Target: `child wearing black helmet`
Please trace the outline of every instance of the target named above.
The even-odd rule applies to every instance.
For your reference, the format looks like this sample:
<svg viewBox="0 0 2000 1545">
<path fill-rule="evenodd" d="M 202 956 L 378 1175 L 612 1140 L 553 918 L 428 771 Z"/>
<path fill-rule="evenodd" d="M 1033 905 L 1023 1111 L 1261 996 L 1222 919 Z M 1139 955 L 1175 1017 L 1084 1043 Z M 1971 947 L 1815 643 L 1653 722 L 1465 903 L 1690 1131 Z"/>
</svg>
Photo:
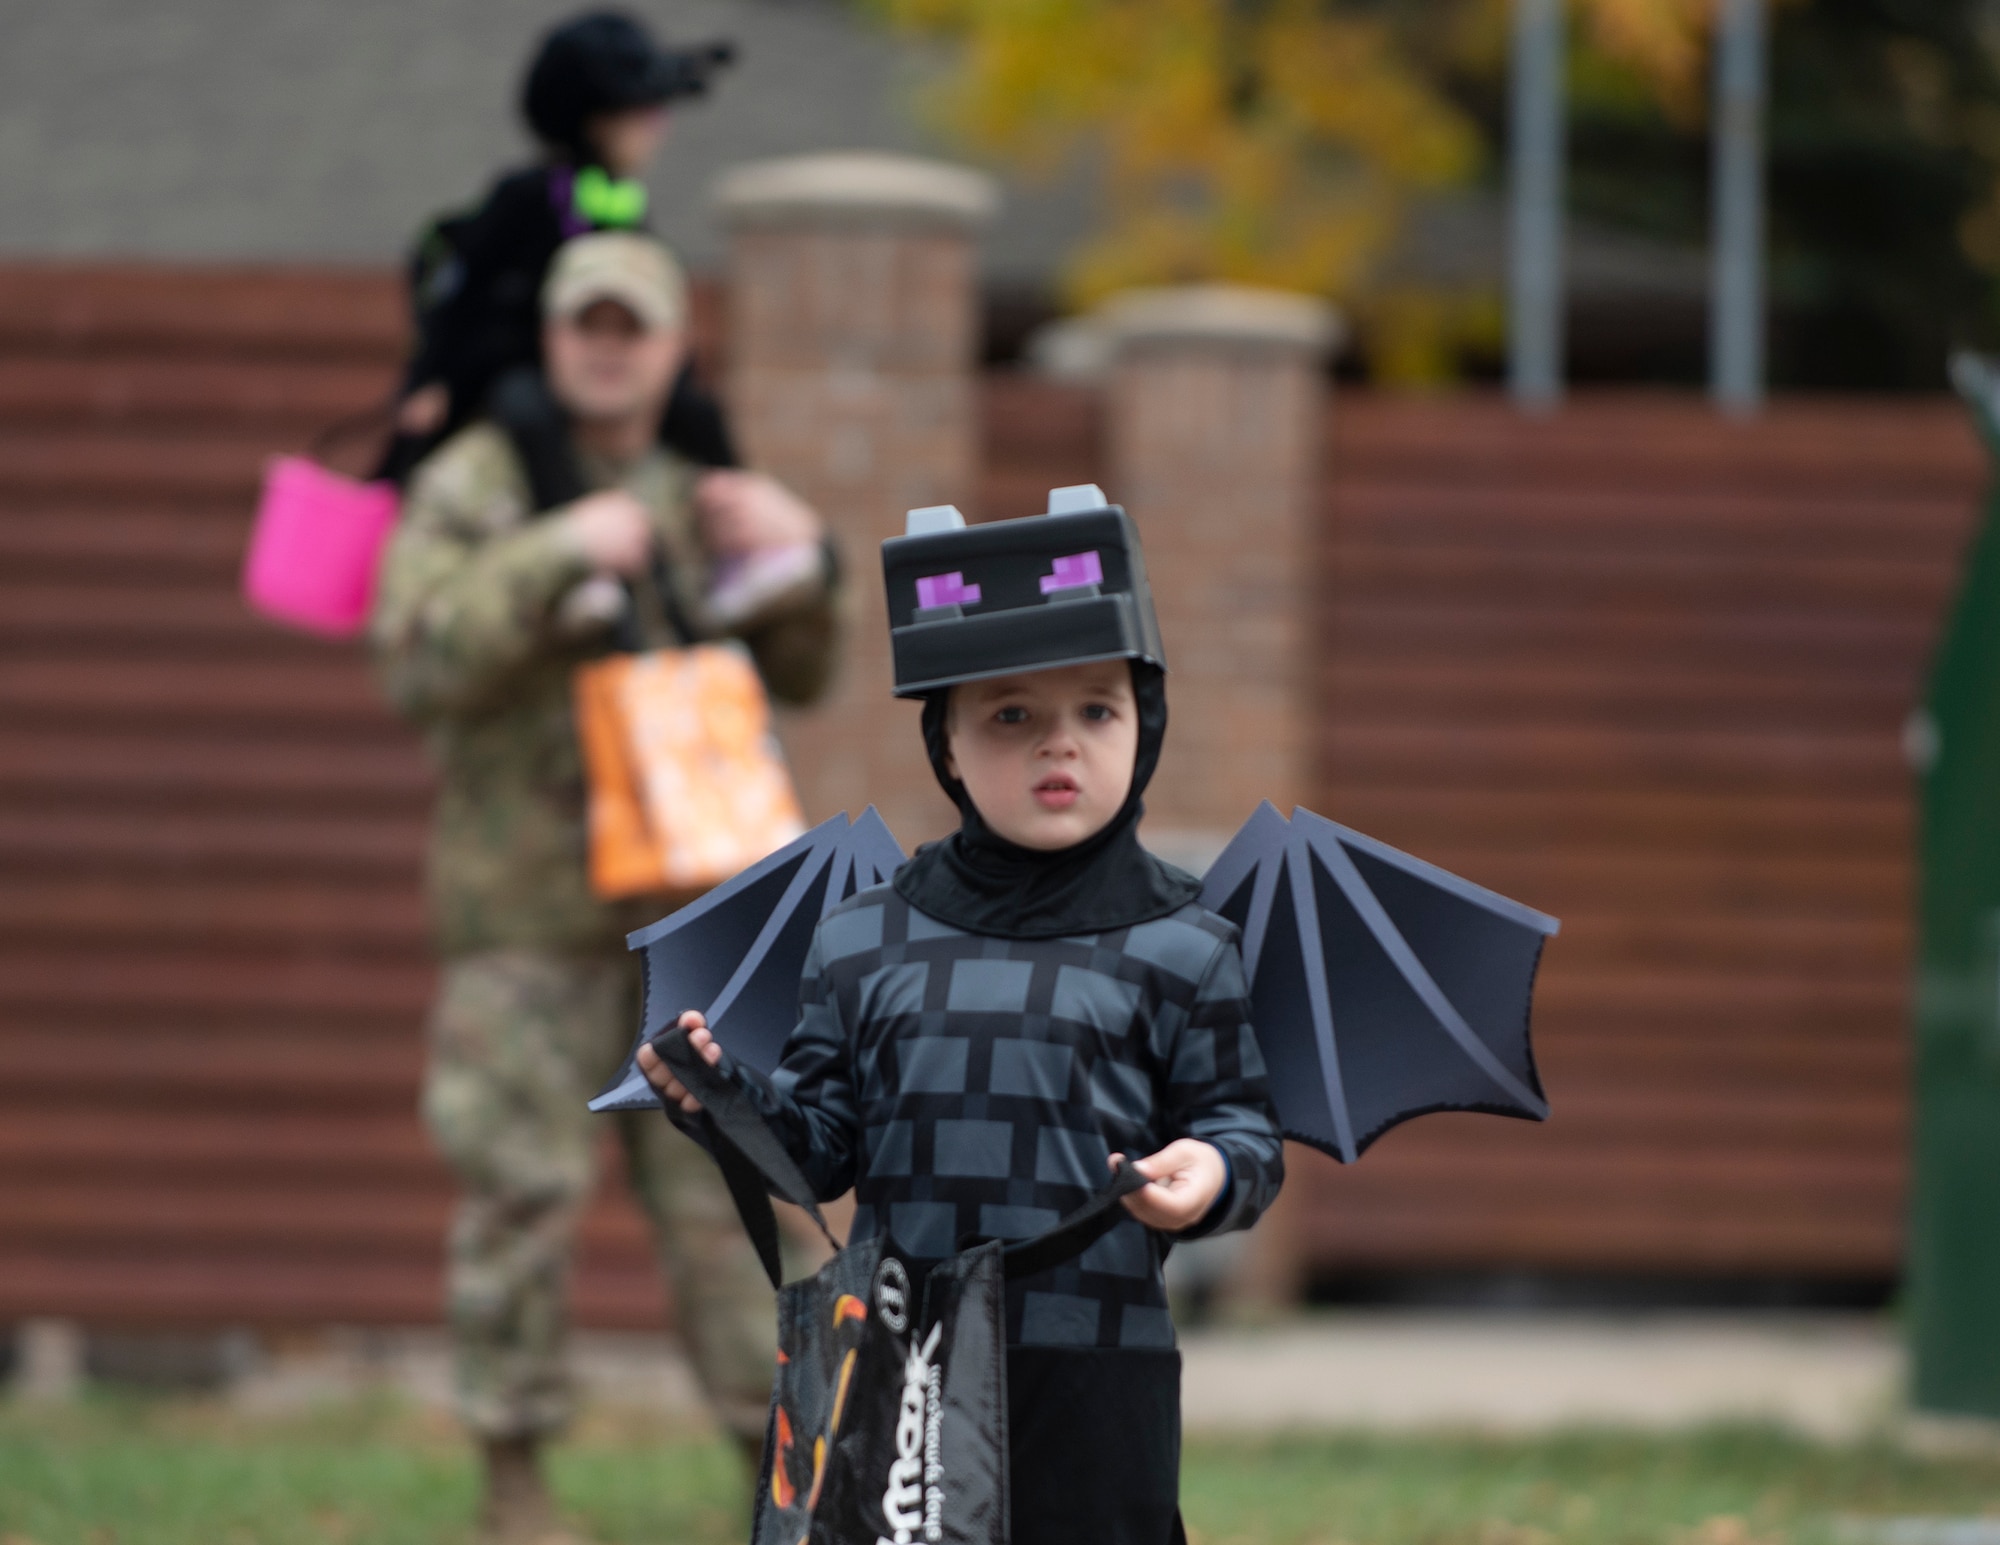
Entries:
<svg viewBox="0 0 2000 1545">
<path fill-rule="evenodd" d="M 663 48 L 634 18 L 606 10 L 577 16 L 547 33 L 524 81 L 521 111 L 546 152 L 542 162 L 502 175 L 476 210 L 436 220 L 421 238 L 411 266 L 419 344 L 406 373 L 395 437 L 380 472 L 400 480 L 432 447 L 482 413 L 497 417 L 512 430 L 548 503 L 563 496 L 552 415 L 535 373 L 540 349 L 539 294 L 554 252 L 568 238 L 595 230 L 639 227 L 646 217 L 647 191 L 639 176 L 660 147 L 669 103 L 705 93 L 710 75 L 733 56 L 731 44 L 714 43 L 677 50 Z M 738 464 L 721 409 L 685 368 L 663 419 L 661 439 L 688 459 L 708 467 Z"/>
<path fill-rule="evenodd" d="M 969 527 L 949 508 L 911 511 L 909 534 L 884 547 L 897 695 L 922 699 L 924 750 L 963 819 L 958 831 L 829 911 L 815 932 L 800 991 L 801 1015 L 770 1078 L 725 1053 L 696 1012 L 680 1016 L 694 1050 L 742 1089 L 822 1199 L 854 1189 L 853 1241 L 883 1235 L 914 1278 L 973 1239 L 1037 1236 L 1106 1185 L 1115 1156 L 1127 1155 L 1150 1183 L 1124 1200 L 1128 1215 L 1079 1255 L 1005 1285 L 1011 1538 L 1019 1544 L 1168 1545 L 1178 1539 L 1179 1360 L 1160 1267 L 1171 1241 L 1249 1226 L 1273 1200 L 1284 1178 L 1282 1149 L 1234 926 L 1199 904 L 1199 882 L 1148 854 L 1137 837 L 1144 790 L 1162 750 L 1167 714 L 1162 651 L 1135 527 L 1092 486 L 1054 490 L 1048 516 Z M 677 1122 L 707 1141 L 701 1106 L 648 1044 L 637 1061 Z"/>
</svg>

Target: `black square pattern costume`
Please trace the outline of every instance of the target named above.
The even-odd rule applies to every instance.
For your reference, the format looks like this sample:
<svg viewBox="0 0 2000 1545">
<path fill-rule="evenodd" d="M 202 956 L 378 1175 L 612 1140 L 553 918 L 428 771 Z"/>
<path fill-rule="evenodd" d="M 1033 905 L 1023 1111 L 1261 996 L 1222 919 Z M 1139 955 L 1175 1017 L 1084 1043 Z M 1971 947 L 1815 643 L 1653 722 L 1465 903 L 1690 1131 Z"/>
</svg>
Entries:
<svg viewBox="0 0 2000 1545">
<path fill-rule="evenodd" d="M 984 938 L 924 916 L 885 885 L 857 894 L 822 920 L 805 970 L 801 1018 L 773 1077 L 735 1068 L 822 1197 L 855 1190 L 854 1240 L 884 1232 L 911 1261 L 940 1260 L 973 1238 L 1025 1238 L 1041 1232 L 1106 1184 L 1110 1154 L 1147 1155 L 1179 1136 L 1200 1137 L 1225 1153 L 1232 1177 L 1223 1197 L 1192 1235 L 1245 1226 L 1271 1202 L 1282 1178 L 1282 1155 L 1261 1056 L 1251 1026 L 1235 927 L 1198 906 L 1106 935 L 1043 940 Z M 1129 1216 L 1072 1263 L 1009 1285 L 1008 1338 L 1010 1345 L 1171 1348 L 1175 1341 L 1161 1274 L 1163 1241 Z"/>
</svg>

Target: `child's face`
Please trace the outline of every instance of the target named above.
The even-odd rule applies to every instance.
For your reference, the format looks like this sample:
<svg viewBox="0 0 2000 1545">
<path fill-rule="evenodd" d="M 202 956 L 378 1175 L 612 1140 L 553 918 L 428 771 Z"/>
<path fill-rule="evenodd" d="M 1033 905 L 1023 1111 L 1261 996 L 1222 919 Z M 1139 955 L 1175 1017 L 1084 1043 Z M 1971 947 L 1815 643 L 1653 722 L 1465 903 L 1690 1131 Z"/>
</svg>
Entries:
<svg viewBox="0 0 2000 1545">
<path fill-rule="evenodd" d="M 947 720 L 950 749 L 947 768 L 962 782 L 984 820 L 998 835 L 1025 848 L 1054 851 L 1079 843 L 1103 828 L 1122 806 L 1131 787 L 1138 741 L 1137 715 L 1128 663 L 1114 660 L 977 681 L 953 687 Z"/>
<path fill-rule="evenodd" d="M 668 111 L 662 106 L 649 106 L 598 115 L 590 120 L 587 129 L 591 142 L 597 149 L 608 171 L 615 177 L 632 177 L 642 174 L 657 154 L 666 135 L 668 126 Z"/>
</svg>

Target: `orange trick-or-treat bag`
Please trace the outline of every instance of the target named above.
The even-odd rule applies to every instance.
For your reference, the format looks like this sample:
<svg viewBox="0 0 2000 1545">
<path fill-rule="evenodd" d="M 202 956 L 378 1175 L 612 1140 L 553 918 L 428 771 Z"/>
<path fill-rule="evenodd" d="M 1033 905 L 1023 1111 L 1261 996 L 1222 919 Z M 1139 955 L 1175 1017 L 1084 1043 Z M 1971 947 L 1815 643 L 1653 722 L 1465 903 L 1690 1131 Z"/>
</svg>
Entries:
<svg viewBox="0 0 2000 1545">
<path fill-rule="evenodd" d="M 701 645 L 682 649 L 614 655 L 578 668 L 574 682 L 576 716 L 587 778 L 591 884 L 605 899 L 711 887 L 800 835 L 806 829 L 799 803 L 773 734 L 768 699 L 751 660 L 735 646 Z"/>
</svg>

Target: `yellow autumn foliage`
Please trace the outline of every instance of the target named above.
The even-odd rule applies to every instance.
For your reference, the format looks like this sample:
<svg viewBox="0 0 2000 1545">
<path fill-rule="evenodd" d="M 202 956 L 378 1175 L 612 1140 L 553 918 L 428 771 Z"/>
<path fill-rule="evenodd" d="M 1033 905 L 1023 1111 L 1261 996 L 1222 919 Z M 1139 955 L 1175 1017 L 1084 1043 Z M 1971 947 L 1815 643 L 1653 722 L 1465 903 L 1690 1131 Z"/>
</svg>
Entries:
<svg viewBox="0 0 2000 1545">
<path fill-rule="evenodd" d="M 1377 266 L 1396 237 L 1411 199 L 1468 179 L 1485 154 L 1478 128 L 1445 91 L 1446 71 L 1503 64 L 1508 0 L 942 0 L 868 0 L 893 25 L 952 43 L 955 65 L 932 93 L 931 110 L 975 152 L 1034 173 L 1086 156 L 1099 175 L 1104 215 L 1065 273 L 1066 300 L 1084 307 L 1127 285 L 1219 279 L 1299 289 L 1366 306 Z M 1571 0 L 1580 43 L 1641 78 L 1669 111 L 1699 111 L 1713 0 Z M 1491 331 L 1486 300 L 1458 304 L 1382 293 L 1384 325 L 1402 316 L 1421 335 L 1376 353 L 1409 361 L 1441 359 L 1440 318 L 1464 313 L 1477 332 Z"/>
<path fill-rule="evenodd" d="M 958 40 L 959 66 L 933 97 L 936 113 L 978 151 L 1029 169 L 1048 168 L 1086 147 L 1098 158 L 1106 207 L 1100 229 L 1070 265 L 1069 298 L 1082 305 L 1129 284 L 1215 278 L 1279 285 L 1337 295 L 1351 292 L 1393 233 L 1406 198 L 1414 191 L 1448 185 L 1473 169 L 1479 149 L 1476 128 L 1414 67 L 1387 24 L 1368 16 L 1311 0 L 1283 0 L 1249 8 L 1224 0 L 879 0 L 892 21 Z"/>
<path fill-rule="evenodd" d="M 1704 94 L 1707 39 L 1715 9 L 1715 0 L 1584 0 L 1579 8 L 1589 43 L 1608 58 L 1632 68 L 1651 84 L 1664 105 L 1678 115 L 1688 115 L 1699 110 Z"/>
</svg>

